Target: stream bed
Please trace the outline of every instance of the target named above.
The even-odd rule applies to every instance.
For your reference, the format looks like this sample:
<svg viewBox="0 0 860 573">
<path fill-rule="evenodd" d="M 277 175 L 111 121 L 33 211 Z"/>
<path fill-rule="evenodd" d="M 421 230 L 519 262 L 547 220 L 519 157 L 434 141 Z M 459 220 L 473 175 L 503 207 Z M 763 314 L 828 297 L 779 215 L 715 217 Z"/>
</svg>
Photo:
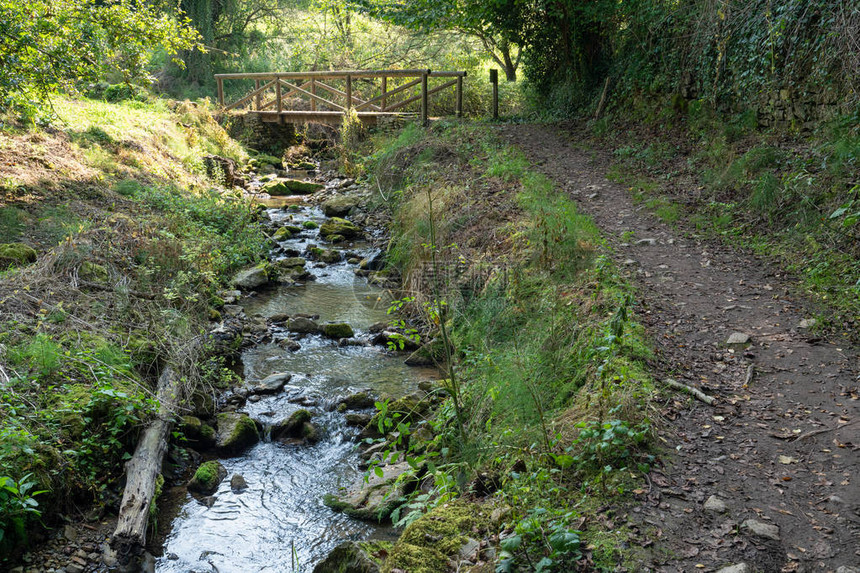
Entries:
<svg viewBox="0 0 860 573">
<path fill-rule="evenodd" d="M 242 353 L 243 375 L 248 384 L 274 373 L 288 372 L 293 375 L 284 392 L 247 402 L 241 409 L 266 429 L 299 409 L 309 409 L 321 438 L 313 445 L 276 443 L 266 438 L 239 456 L 220 460 L 229 473 L 214 495 L 212 506 L 187 494 L 166 538 L 162 556 L 157 560 L 156 571 L 237 573 L 262 572 L 307 572 L 341 541 L 367 538 L 377 531 L 373 524 L 352 519 L 323 505 L 322 496 L 362 479 L 357 444 L 358 428 L 347 426 L 344 414 L 333 409 L 339 399 L 365 389 L 377 396 L 402 396 L 416 389 L 420 381 L 438 378 L 436 369 L 405 366 L 402 355 L 391 354 L 383 347 L 364 344 L 344 345 L 316 334 L 297 338 L 300 348 L 292 352 L 278 343 L 291 335 L 284 329 L 272 328 L 272 341 L 249 347 Z M 319 322 L 342 321 L 351 324 L 357 341 L 367 341 L 371 325 L 391 319 L 386 313 L 390 298 L 383 289 L 372 286 L 355 274 L 355 260 L 372 255 L 374 250 L 366 243 L 357 242 L 341 247 L 322 242 L 315 227 L 305 230 L 282 242 L 280 258 L 316 247 L 341 249 L 345 255 L 340 262 L 324 264 L 307 261 L 307 270 L 315 278 L 295 285 L 272 287 L 240 300 L 246 316 L 288 314 L 319 315 Z M 318 207 L 302 204 L 297 209 L 270 207 L 267 212 L 275 225 L 302 225 L 306 220 L 321 224 L 326 218 Z M 231 490 L 230 476 L 241 474 L 249 486 L 238 494 Z"/>
</svg>

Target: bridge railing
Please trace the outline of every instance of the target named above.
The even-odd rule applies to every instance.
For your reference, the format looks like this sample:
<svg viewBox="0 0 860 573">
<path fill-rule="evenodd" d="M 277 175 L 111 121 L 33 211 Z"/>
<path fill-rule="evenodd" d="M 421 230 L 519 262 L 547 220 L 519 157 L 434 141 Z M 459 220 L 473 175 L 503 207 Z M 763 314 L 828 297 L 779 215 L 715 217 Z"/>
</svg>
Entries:
<svg viewBox="0 0 860 573">
<path fill-rule="evenodd" d="M 429 97 L 452 87 L 455 91 L 454 113 L 460 118 L 463 111 L 463 81 L 467 74 L 465 71 L 433 71 L 429 69 L 410 69 L 406 70 L 366 70 L 216 74 L 219 103 L 227 110 L 241 109 L 261 115 L 262 119 L 282 123 L 286 121 L 339 121 L 342 116 L 353 108 L 363 120 L 374 120 L 380 116 L 404 114 L 403 109 L 420 101 L 420 119 L 424 125 L 428 121 Z M 254 80 L 254 86 L 231 104 L 225 100 L 224 82 L 235 80 Z M 298 99 L 307 109 L 294 109 Z M 441 77 L 442 83 L 437 82 L 431 88 L 430 81 Z"/>
</svg>

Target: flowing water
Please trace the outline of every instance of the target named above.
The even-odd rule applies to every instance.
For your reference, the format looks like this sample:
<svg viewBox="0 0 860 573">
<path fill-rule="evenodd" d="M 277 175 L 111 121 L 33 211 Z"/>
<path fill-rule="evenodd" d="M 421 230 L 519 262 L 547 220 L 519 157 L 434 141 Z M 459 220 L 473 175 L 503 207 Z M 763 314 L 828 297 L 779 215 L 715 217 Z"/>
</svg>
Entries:
<svg viewBox="0 0 860 573">
<path fill-rule="evenodd" d="M 333 511 L 323 505 L 320 497 L 361 479 L 355 438 L 359 430 L 346 426 L 343 414 L 331 410 L 338 398 L 369 388 L 377 395 L 403 395 L 415 389 L 421 380 L 437 377 L 434 370 L 405 367 L 402 356 L 395 356 L 376 346 L 338 346 L 336 342 L 315 335 L 300 339 L 301 349 L 293 353 L 274 343 L 257 345 L 243 352 L 244 376 L 250 382 L 279 371 L 294 373 L 286 392 L 248 404 L 242 409 L 266 428 L 302 407 L 310 410 L 323 438 L 314 445 L 288 445 L 265 440 L 238 457 L 221 460 L 229 475 L 219 488 L 211 508 L 189 496 L 174 521 L 155 569 L 160 572 L 208 572 L 231 573 L 268 572 L 307 572 L 335 546 L 344 540 L 366 538 L 374 532 L 374 526 Z M 372 324 L 389 319 L 386 312 L 389 301 L 387 294 L 354 274 L 354 266 L 345 262 L 316 267 L 309 260 L 308 269 L 317 278 L 302 285 L 277 288 L 244 300 L 243 305 L 247 315 L 271 316 L 277 313 L 320 315 L 320 322 L 335 320 L 351 323 L 358 339 L 367 338 L 367 330 Z M 304 206 L 299 212 L 272 208 L 268 212 L 275 222 L 301 225 L 306 219 L 321 223 L 325 218 L 317 208 Z M 321 246 L 316 229 L 281 244 L 286 248 L 302 252 L 309 246 Z M 229 476 L 240 473 L 249 485 L 241 494 L 231 492 Z M 367 245 L 357 244 L 343 250 L 360 257 L 373 253 Z M 287 332 L 274 331 L 274 338 L 286 337 Z"/>
</svg>

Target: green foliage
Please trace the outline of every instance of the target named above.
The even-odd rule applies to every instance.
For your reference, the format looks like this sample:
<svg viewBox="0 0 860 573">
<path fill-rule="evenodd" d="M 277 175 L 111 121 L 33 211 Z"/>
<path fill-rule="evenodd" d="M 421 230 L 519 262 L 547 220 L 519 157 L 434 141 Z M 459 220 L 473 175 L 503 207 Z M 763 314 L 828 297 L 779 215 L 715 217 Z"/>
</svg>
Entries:
<svg viewBox="0 0 860 573">
<path fill-rule="evenodd" d="M 137 0 L 121 0 L 105 3 L 94 0 L 72 0 L 20 2 L 7 0 L 0 3 L 0 24 L 3 30 L 0 40 L 0 110 L 16 110 L 32 117 L 41 112 L 40 105 L 58 90 L 74 91 L 81 82 L 97 82 L 109 74 L 117 74 L 127 82 L 148 82 L 149 76 L 146 69 L 152 48 L 160 46 L 170 53 L 196 46 L 198 35 L 186 22 L 162 12 L 155 5 Z"/>
<path fill-rule="evenodd" d="M 39 505 L 35 497 L 46 492 L 42 491 L 33 491 L 38 484 L 29 473 L 24 475 L 19 481 L 0 473 L 0 555 L 6 554 L 10 549 L 28 545 L 26 529 L 29 520 L 40 517 Z"/>
<path fill-rule="evenodd" d="M 571 527 L 572 520 L 579 515 L 571 511 L 564 512 L 548 510 L 542 507 L 533 508 L 522 520 L 516 524 L 513 534 L 501 540 L 500 545 L 501 551 L 495 573 L 509 573 L 527 566 L 528 570 L 537 572 L 568 571 L 575 567 L 576 561 L 582 558 L 580 532 Z"/>
<path fill-rule="evenodd" d="M 169 270 L 177 271 L 169 291 L 169 298 L 186 297 L 197 298 L 189 289 L 198 285 L 217 284 L 235 269 L 258 260 L 265 238 L 256 224 L 256 211 L 246 202 L 227 199 L 213 189 L 195 194 L 172 187 L 144 187 L 133 190 L 134 197 L 150 207 L 165 214 L 170 222 L 169 227 L 162 232 L 156 241 L 138 253 L 139 262 L 153 274 Z"/>
</svg>

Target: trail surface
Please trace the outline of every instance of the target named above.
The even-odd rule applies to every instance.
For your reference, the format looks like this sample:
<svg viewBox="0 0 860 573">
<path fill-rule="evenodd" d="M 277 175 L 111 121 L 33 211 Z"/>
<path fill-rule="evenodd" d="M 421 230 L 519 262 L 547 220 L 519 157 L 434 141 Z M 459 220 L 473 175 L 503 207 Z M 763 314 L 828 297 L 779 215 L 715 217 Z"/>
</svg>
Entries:
<svg viewBox="0 0 860 573">
<path fill-rule="evenodd" d="M 499 128 L 501 138 L 520 147 L 534 164 L 591 215 L 604 232 L 622 268 L 629 273 L 638 290 L 638 313 L 656 347 L 655 380 L 672 378 L 717 398 L 712 407 L 667 389 L 661 402 L 666 453 L 663 466 L 649 474 L 649 486 L 627 510 L 627 518 L 641 534 L 636 541 L 652 547 L 650 563 L 643 563 L 641 571 L 678 572 L 715 571 L 732 564 L 747 564 L 734 571 L 860 573 L 860 531 L 860 360 L 846 340 L 820 338 L 801 323 L 811 316 L 790 277 L 754 258 L 712 242 L 691 238 L 668 226 L 632 200 L 625 188 L 604 178 L 610 161 L 605 153 L 572 142 L 576 137 L 556 126 L 518 125 Z M 749 336 L 749 343 L 729 346 L 727 342 L 734 332 Z"/>
</svg>

